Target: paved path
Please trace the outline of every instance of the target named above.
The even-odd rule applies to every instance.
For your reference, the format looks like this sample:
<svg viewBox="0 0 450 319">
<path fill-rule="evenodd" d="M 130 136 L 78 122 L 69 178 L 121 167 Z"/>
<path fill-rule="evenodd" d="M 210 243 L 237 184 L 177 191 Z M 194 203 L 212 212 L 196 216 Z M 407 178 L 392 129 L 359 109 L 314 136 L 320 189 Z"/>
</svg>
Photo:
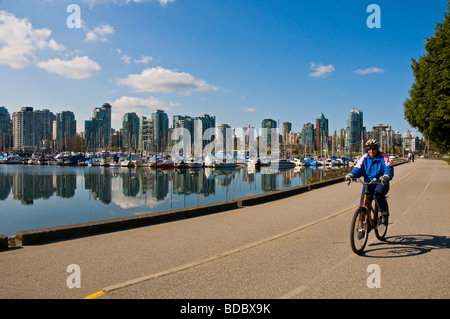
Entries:
<svg viewBox="0 0 450 319">
<path fill-rule="evenodd" d="M 337 184 L 273 202 L 200 217 L 129 230 L 42 245 L 27 246 L 0 252 L 0 298 L 82 298 L 100 292 L 96 297 L 100 299 L 117 298 L 341 298 L 450 298 L 450 218 L 448 205 L 450 192 L 450 165 L 442 161 L 416 159 L 415 163 L 397 166 L 389 195 L 391 217 L 386 242 L 378 242 L 372 232 L 364 255 L 358 256 L 352 253 L 349 244 L 349 223 L 359 199 L 362 184 Z M 79 266 L 81 288 L 68 288 L 67 279 L 74 274 L 66 271 L 71 263 Z M 380 288 L 368 288 L 372 285 L 380 284 Z"/>
</svg>

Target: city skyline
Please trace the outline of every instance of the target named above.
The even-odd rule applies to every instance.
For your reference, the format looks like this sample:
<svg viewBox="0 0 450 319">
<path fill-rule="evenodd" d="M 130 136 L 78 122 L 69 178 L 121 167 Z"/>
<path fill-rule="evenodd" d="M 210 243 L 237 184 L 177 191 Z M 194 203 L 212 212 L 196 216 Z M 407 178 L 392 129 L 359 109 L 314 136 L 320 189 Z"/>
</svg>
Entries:
<svg viewBox="0 0 450 319">
<path fill-rule="evenodd" d="M 313 123 L 322 112 L 329 121 L 329 133 L 345 128 L 349 110 L 355 108 L 364 112 L 364 125 L 368 129 L 379 124 L 388 124 L 401 132 L 413 130 L 404 118 L 403 104 L 414 81 L 410 60 L 424 54 L 425 38 L 433 35 L 435 23 L 441 22 L 447 6 L 445 2 L 410 1 L 407 5 L 400 1 L 350 1 L 345 4 L 327 1 L 321 3 L 264 1 L 242 3 L 238 2 L 163 0 L 158 1 L 86 0 L 74 1 L 4 0 L 0 9 L 0 66 L 3 76 L 0 80 L 0 103 L 12 113 L 27 105 L 37 110 L 47 109 L 54 113 L 70 110 L 75 114 L 78 132 L 84 131 L 84 121 L 89 119 L 93 109 L 107 103 L 112 105 L 112 127 L 119 130 L 124 113 L 134 112 L 141 116 L 149 116 L 157 109 L 164 110 L 169 116 L 210 114 L 215 115 L 217 124 L 227 124 L 234 128 L 248 126 L 259 127 L 263 119 L 273 119 L 280 124 L 286 121 L 292 122 L 292 131 L 299 132 L 305 123 Z M 372 14 L 366 10 L 374 2 L 380 7 L 381 28 L 370 28 L 366 20 Z M 80 28 L 70 27 L 69 18 L 75 11 L 68 10 L 71 4 L 78 5 L 81 21 Z"/>
<path fill-rule="evenodd" d="M 205 114 L 195 117 L 189 115 L 174 116 L 170 122 L 168 116 L 163 110 L 157 110 L 149 116 L 139 116 L 133 112 L 123 114 L 122 129 L 116 130 L 111 127 L 111 105 L 105 103 L 100 107 L 94 108 L 91 119 L 85 121 L 85 131 L 81 134 L 83 147 L 91 150 L 118 148 L 123 149 L 156 152 L 163 152 L 179 143 L 181 136 L 188 137 L 183 143 L 182 149 L 194 145 L 197 151 L 201 151 L 197 147 L 203 148 L 211 142 L 211 133 L 218 144 L 214 147 L 217 152 L 224 146 L 228 150 L 233 147 L 231 140 L 228 140 L 228 129 L 236 137 L 244 142 L 243 146 L 250 147 L 249 141 L 250 137 L 262 137 L 269 147 L 274 142 L 272 129 L 276 129 L 283 147 L 297 145 L 305 151 L 339 150 L 345 148 L 351 151 L 356 150 L 361 150 L 362 143 L 369 138 L 381 139 L 382 144 L 388 149 L 400 144 L 402 135 L 414 138 L 415 134 L 409 131 L 400 132 L 392 128 L 390 124 L 374 126 L 370 129 L 365 127 L 363 121 L 363 111 L 352 108 L 348 114 L 346 127 L 334 132 L 329 132 L 328 125 L 328 120 L 322 112 L 315 122 L 315 126 L 309 122 L 304 124 L 301 132 L 292 132 L 292 122 L 283 122 L 281 127 L 274 119 L 262 119 L 260 128 L 249 126 L 235 129 L 227 124 L 217 124 L 215 116 Z M 58 150 L 66 150 L 72 147 L 82 147 L 79 140 L 75 142 L 75 130 L 76 120 L 72 111 L 64 111 L 54 114 L 48 110 L 35 110 L 31 107 L 22 107 L 21 111 L 13 113 L 11 118 L 7 109 L 1 105 L 0 110 L 0 149 L 12 147 L 16 150 L 33 150 L 37 147 Z M 202 143 L 198 144 L 196 137 L 201 137 Z M 209 130 L 214 127 L 214 131 Z"/>
</svg>

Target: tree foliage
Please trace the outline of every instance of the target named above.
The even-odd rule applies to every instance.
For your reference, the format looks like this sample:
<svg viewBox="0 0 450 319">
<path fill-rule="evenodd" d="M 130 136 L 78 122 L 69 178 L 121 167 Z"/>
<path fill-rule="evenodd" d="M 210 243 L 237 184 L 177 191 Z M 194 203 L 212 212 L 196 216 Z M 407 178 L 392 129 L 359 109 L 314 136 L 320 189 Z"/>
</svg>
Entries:
<svg viewBox="0 0 450 319">
<path fill-rule="evenodd" d="M 410 98 L 404 102 L 405 112 L 405 117 L 411 125 L 419 130 L 427 141 L 446 151 L 450 151 L 450 11 L 450 0 L 446 15 L 445 13 L 443 23 L 436 25 L 434 36 L 427 39 L 425 44 L 426 54 L 420 57 L 419 61 L 412 59 L 412 67 L 415 78 L 415 80 L 410 91 Z"/>
</svg>

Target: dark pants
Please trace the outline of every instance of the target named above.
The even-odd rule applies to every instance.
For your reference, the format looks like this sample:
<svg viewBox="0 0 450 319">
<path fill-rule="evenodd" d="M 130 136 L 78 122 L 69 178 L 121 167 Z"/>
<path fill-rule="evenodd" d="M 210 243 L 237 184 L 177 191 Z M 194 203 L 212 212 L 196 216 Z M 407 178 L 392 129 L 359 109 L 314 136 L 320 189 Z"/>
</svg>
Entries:
<svg viewBox="0 0 450 319">
<path fill-rule="evenodd" d="M 389 183 L 385 185 L 379 184 L 377 184 L 369 185 L 369 199 L 373 199 L 374 198 L 377 205 L 378 205 L 379 211 L 381 213 L 388 212 L 388 205 L 386 199 L 386 194 L 388 193 L 389 189 Z M 363 185 L 360 203 L 360 206 L 362 206 L 364 202 L 365 187 Z"/>
</svg>

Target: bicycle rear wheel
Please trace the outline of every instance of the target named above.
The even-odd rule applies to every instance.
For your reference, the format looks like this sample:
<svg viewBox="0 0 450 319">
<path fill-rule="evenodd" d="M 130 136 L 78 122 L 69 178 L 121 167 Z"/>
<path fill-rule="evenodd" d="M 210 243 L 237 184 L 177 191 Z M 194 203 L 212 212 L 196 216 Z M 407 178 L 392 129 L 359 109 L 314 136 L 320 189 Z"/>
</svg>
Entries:
<svg viewBox="0 0 450 319">
<path fill-rule="evenodd" d="M 354 253 L 360 255 L 363 251 L 367 243 L 369 230 L 369 226 L 366 220 L 367 209 L 360 207 L 354 214 L 351 222 L 350 235 L 350 239 L 351 247 Z"/>
</svg>

